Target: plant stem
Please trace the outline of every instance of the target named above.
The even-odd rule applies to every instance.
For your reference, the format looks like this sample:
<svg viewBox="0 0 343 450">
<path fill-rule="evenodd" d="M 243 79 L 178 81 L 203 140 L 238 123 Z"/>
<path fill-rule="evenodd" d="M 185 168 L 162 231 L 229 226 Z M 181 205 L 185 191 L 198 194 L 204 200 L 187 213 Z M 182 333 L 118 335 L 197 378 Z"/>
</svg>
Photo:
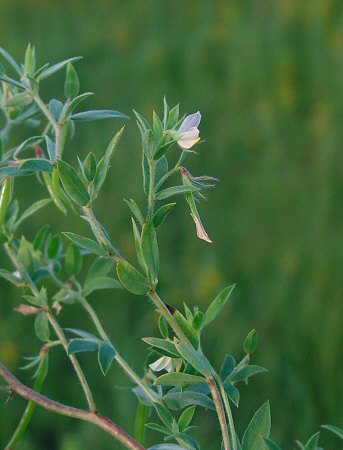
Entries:
<svg viewBox="0 0 343 450">
<path fill-rule="evenodd" d="M 68 342 L 66 338 L 62 329 L 49 309 L 46 313 L 50 323 L 55 332 L 57 336 L 61 342 L 73 366 L 81 384 L 87 400 L 90 411 L 96 411 L 96 407 L 93 398 L 87 381 L 79 363 L 75 355 L 73 354 L 68 354 Z"/>
<path fill-rule="evenodd" d="M 5 450 L 13 450 L 17 445 L 19 443 L 25 432 L 33 415 L 36 405 L 33 401 L 29 401 L 25 409 L 20 421 L 9 442 L 5 448 Z M 39 367 L 33 388 L 35 392 L 40 392 L 46 375 L 46 366 L 47 362 L 48 350 L 47 346 L 43 346 L 41 353 L 41 359 Z"/>
<path fill-rule="evenodd" d="M 117 362 L 137 386 L 139 386 L 153 403 L 158 402 L 158 398 L 153 391 L 149 389 L 140 378 L 120 355 L 117 351 L 114 358 Z M 111 342 L 101 323 L 95 311 L 86 299 L 82 298 L 80 300 L 81 305 L 83 306 L 90 316 L 99 334 L 104 341 Z"/>
<path fill-rule="evenodd" d="M 177 163 L 176 166 L 172 169 L 165 175 L 160 179 L 158 183 L 156 183 L 155 189 L 156 193 L 162 186 L 167 179 L 172 175 L 177 172 L 181 170 L 181 168 Z"/>
<path fill-rule="evenodd" d="M 41 110 L 52 125 L 56 132 L 56 129 L 58 125 L 55 119 L 52 115 L 49 110 L 46 106 L 45 104 L 39 96 L 38 94 L 37 94 L 33 96 L 34 101 L 35 101 Z"/>
<path fill-rule="evenodd" d="M 135 420 L 134 432 L 134 436 L 136 440 L 143 444 L 145 443 L 146 428 L 145 426 L 148 415 L 148 407 L 144 404 L 139 401 L 138 401 Z"/>
<path fill-rule="evenodd" d="M 149 297 L 153 302 L 161 314 L 166 320 L 173 330 L 179 339 L 185 343 L 191 345 L 187 337 L 173 316 L 163 301 L 154 290 L 150 289 L 148 292 Z"/>
<path fill-rule="evenodd" d="M 228 431 L 223 403 L 214 378 L 207 378 L 207 382 L 210 388 L 212 396 L 216 409 L 222 433 L 224 446 L 225 450 L 231 450 L 231 448 Z"/>
<path fill-rule="evenodd" d="M 233 419 L 232 413 L 227 395 L 224 388 L 222 383 L 220 382 L 219 384 L 220 388 L 220 392 L 223 400 L 225 409 L 228 419 L 228 423 L 231 437 L 232 449 L 233 450 L 237 450 L 237 441 L 235 429 Z"/>
<path fill-rule="evenodd" d="M 149 159 L 149 173 L 150 177 L 149 182 L 148 206 L 148 213 L 152 219 L 154 211 L 155 191 L 155 162 L 152 157 L 152 159 Z"/>
<path fill-rule="evenodd" d="M 94 411 L 88 411 L 66 405 L 52 400 L 38 393 L 24 385 L 7 370 L 4 365 L 0 363 L 0 375 L 9 385 L 8 389 L 26 399 L 46 409 L 62 415 L 79 419 L 92 423 L 101 428 L 113 436 L 130 450 L 145 450 L 145 448 L 115 423 L 108 418 L 101 415 Z"/>
</svg>

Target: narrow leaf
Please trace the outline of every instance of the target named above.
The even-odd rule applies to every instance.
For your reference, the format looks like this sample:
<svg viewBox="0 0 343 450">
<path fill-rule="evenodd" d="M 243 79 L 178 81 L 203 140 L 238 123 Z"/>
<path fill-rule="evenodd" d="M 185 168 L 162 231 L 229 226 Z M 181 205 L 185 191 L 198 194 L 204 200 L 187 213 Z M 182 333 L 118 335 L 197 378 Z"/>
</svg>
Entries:
<svg viewBox="0 0 343 450">
<path fill-rule="evenodd" d="M 80 206 L 84 206 L 88 204 L 90 200 L 89 195 L 81 179 L 73 167 L 69 164 L 64 161 L 59 160 L 58 163 L 58 171 L 61 181 L 66 192 L 71 199 Z"/>
<path fill-rule="evenodd" d="M 229 298 L 235 286 L 235 284 L 232 285 L 227 287 L 222 290 L 215 298 L 209 306 L 206 312 L 205 313 L 204 321 L 203 325 L 204 327 L 211 323 L 217 316 L 225 305 Z"/>
</svg>

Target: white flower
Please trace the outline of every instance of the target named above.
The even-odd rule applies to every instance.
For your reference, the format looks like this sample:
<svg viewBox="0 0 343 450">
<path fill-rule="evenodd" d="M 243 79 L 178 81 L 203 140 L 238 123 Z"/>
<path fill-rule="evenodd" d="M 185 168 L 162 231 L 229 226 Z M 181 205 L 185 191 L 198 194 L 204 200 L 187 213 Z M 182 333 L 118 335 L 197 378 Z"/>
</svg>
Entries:
<svg viewBox="0 0 343 450">
<path fill-rule="evenodd" d="M 200 140 L 198 127 L 200 123 L 201 119 L 201 115 L 200 111 L 187 116 L 183 121 L 181 125 L 178 130 L 174 133 L 174 137 L 180 147 L 184 149 L 189 149 L 193 146 Z"/>
<path fill-rule="evenodd" d="M 155 372 L 159 372 L 160 371 L 165 370 L 168 372 L 172 372 L 173 370 L 172 361 L 170 357 L 164 356 L 160 358 L 153 363 L 149 365 L 150 369 Z"/>
</svg>

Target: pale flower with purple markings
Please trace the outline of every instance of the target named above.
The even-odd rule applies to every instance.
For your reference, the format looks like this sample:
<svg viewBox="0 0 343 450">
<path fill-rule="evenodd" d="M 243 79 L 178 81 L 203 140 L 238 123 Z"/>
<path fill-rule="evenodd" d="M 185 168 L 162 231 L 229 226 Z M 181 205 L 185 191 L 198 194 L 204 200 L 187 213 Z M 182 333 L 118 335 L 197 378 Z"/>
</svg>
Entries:
<svg viewBox="0 0 343 450">
<path fill-rule="evenodd" d="M 198 126 L 199 126 L 201 119 L 201 115 L 200 111 L 195 113 L 187 116 L 183 121 L 178 130 L 173 132 L 172 136 L 177 142 L 180 147 L 187 150 L 194 146 L 200 139 Z"/>
</svg>

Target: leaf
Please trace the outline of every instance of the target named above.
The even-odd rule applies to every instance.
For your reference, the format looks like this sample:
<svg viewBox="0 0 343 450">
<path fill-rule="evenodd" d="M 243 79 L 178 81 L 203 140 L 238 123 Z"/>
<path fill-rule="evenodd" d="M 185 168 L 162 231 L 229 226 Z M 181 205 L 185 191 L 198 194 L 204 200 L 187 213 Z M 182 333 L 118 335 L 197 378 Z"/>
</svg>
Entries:
<svg viewBox="0 0 343 450">
<path fill-rule="evenodd" d="M 94 351 L 98 348 L 98 344 L 97 341 L 88 339 L 72 339 L 69 341 L 68 348 L 68 355 L 83 352 Z"/>
<path fill-rule="evenodd" d="M 148 448 L 147 450 L 185 450 L 184 447 L 182 447 L 176 444 L 159 444 Z"/>
<path fill-rule="evenodd" d="M 258 337 L 257 333 L 255 329 L 254 329 L 250 331 L 246 338 L 244 342 L 243 347 L 245 353 L 251 355 L 255 350 L 257 346 L 258 342 Z"/>
<path fill-rule="evenodd" d="M 75 62 L 83 58 L 79 56 L 77 57 L 73 57 L 60 62 L 53 65 L 49 67 L 40 74 L 37 78 L 38 82 L 52 75 L 58 71 L 62 69 L 70 62 Z"/>
<path fill-rule="evenodd" d="M 126 115 L 118 111 L 112 110 L 89 110 L 91 111 L 87 111 L 74 114 L 71 117 L 72 120 L 76 122 L 83 122 L 99 120 L 103 119 L 118 118 L 122 118 L 126 119 L 130 118 Z"/>
<path fill-rule="evenodd" d="M 64 232 L 63 234 L 69 239 L 81 248 L 87 250 L 88 252 L 96 254 L 100 256 L 107 256 L 107 253 L 98 243 L 91 239 L 75 234 L 71 232 Z"/>
<path fill-rule="evenodd" d="M 144 224 L 142 231 L 142 238 L 141 243 L 142 253 L 145 260 L 147 264 L 148 268 L 152 275 L 156 278 L 158 274 L 159 268 L 159 254 L 157 240 L 156 232 L 153 224 L 151 219 L 147 219 L 149 220 Z"/>
<path fill-rule="evenodd" d="M 87 92 L 80 95 L 79 95 L 72 100 L 66 108 L 63 114 L 60 119 L 61 122 L 64 121 L 69 118 L 69 117 L 77 106 L 83 101 L 94 94 L 91 92 Z"/>
<path fill-rule="evenodd" d="M 103 373 L 103 375 L 106 375 L 109 369 L 116 354 L 116 352 L 114 348 L 111 344 L 107 342 L 103 342 L 100 347 L 99 350 L 98 355 L 98 359 L 100 367 Z"/>
<path fill-rule="evenodd" d="M 61 239 L 60 235 L 56 234 L 49 239 L 47 243 L 47 255 L 50 260 L 54 259 L 59 255 L 61 248 Z"/>
<path fill-rule="evenodd" d="M 239 405 L 240 395 L 239 391 L 233 384 L 229 383 L 226 383 L 224 387 L 225 391 L 231 400 L 235 405 L 237 408 Z"/>
<path fill-rule="evenodd" d="M 19 66 L 14 59 L 6 50 L 1 47 L 0 48 L 0 53 L 14 69 L 19 75 L 21 75 L 21 71 Z"/>
<path fill-rule="evenodd" d="M 45 136 L 45 138 L 48 154 L 51 161 L 55 163 L 56 161 L 56 144 L 51 140 L 49 136 Z"/>
<path fill-rule="evenodd" d="M 29 138 L 23 141 L 16 149 L 13 155 L 15 157 L 23 150 L 28 147 L 32 144 L 35 143 L 43 138 L 44 137 L 40 135 L 38 136 L 32 136 Z"/>
<path fill-rule="evenodd" d="M 267 402 L 261 406 L 254 415 L 245 431 L 242 442 L 242 450 L 265 450 L 264 438 L 268 438 L 269 436 L 271 425 L 270 409 L 269 402 Z"/>
<path fill-rule="evenodd" d="M 65 95 L 68 99 L 73 99 L 78 96 L 80 85 L 77 73 L 75 69 L 71 63 L 70 62 L 67 64 L 66 77 L 64 89 Z"/>
<path fill-rule="evenodd" d="M 50 227 L 50 225 L 46 224 L 47 225 L 43 225 L 39 231 L 36 234 L 34 238 L 33 245 L 34 251 L 41 250 L 49 229 Z"/>
<path fill-rule="evenodd" d="M 225 305 L 229 298 L 235 286 L 235 284 L 232 285 L 227 287 L 222 290 L 215 298 L 209 306 L 205 313 L 204 321 L 203 326 L 204 327 L 211 323 L 217 316 Z"/>
<path fill-rule="evenodd" d="M 85 284 L 83 292 L 85 296 L 87 296 L 92 292 L 96 290 L 107 289 L 122 289 L 122 285 L 115 279 L 110 277 L 100 277 L 98 278 L 93 280 Z"/>
<path fill-rule="evenodd" d="M 3 81 L 8 83 L 16 87 L 21 90 L 26 90 L 25 86 L 13 79 L 3 74 L 1 75 L 0 76 L 0 81 Z"/>
<path fill-rule="evenodd" d="M 156 194 L 155 195 L 156 200 L 162 200 L 175 195 L 184 194 L 191 192 L 199 191 L 199 188 L 198 188 L 194 186 L 185 186 L 181 185 L 179 186 L 175 186 L 164 189 L 160 191 Z"/>
<path fill-rule="evenodd" d="M 79 248 L 75 245 L 71 243 L 68 247 L 66 251 L 65 262 L 66 270 L 69 276 L 77 276 L 80 272 L 82 268 L 82 262 L 83 262 L 81 254 Z"/>
<path fill-rule="evenodd" d="M 343 429 L 339 427 L 331 425 L 322 425 L 321 427 L 329 431 L 330 431 L 335 434 L 342 440 L 343 440 Z"/>
<path fill-rule="evenodd" d="M 206 377 L 210 377 L 212 372 L 212 368 L 208 360 L 204 355 L 197 351 L 192 347 L 182 342 L 175 338 L 174 337 L 174 342 L 175 346 L 182 357 L 188 362 L 200 373 Z"/>
<path fill-rule="evenodd" d="M 234 369 L 236 363 L 235 362 L 235 358 L 231 355 L 226 355 L 225 358 L 223 365 L 221 369 L 220 376 L 223 382 L 229 376 Z"/>
<path fill-rule="evenodd" d="M 49 328 L 49 324 L 47 316 L 48 315 L 44 312 L 40 312 L 36 317 L 34 326 L 36 335 L 42 342 L 45 342 L 49 340 L 50 335 Z"/>
<path fill-rule="evenodd" d="M 186 336 L 190 341 L 194 348 L 198 348 L 199 344 L 199 338 L 197 333 L 193 327 L 192 324 L 187 321 L 180 311 L 176 310 L 175 310 L 173 314 L 174 317 L 176 321 L 179 325 Z"/>
<path fill-rule="evenodd" d="M 42 199 L 34 203 L 24 211 L 20 218 L 19 218 L 15 224 L 15 228 L 16 228 L 25 220 L 33 214 L 51 202 L 51 199 Z"/>
<path fill-rule="evenodd" d="M 157 228 L 161 225 L 167 216 L 175 206 L 177 204 L 175 203 L 171 203 L 164 205 L 159 208 L 154 215 L 153 220 L 154 227 Z"/>
<path fill-rule="evenodd" d="M 56 99 L 51 99 L 49 102 L 49 110 L 52 115 L 56 121 L 57 122 L 59 122 L 64 106 L 62 102 Z"/>
<path fill-rule="evenodd" d="M 97 258 L 93 263 L 89 269 L 87 273 L 85 281 L 85 285 L 94 281 L 99 277 L 106 277 L 110 271 L 114 268 L 113 260 L 109 258 Z"/>
<path fill-rule="evenodd" d="M 194 405 L 184 410 L 180 417 L 178 421 L 178 425 L 181 432 L 187 429 L 187 428 L 190 424 L 193 418 L 196 408 L 196 406 Z"/>
<path fill-rule="evenodd" d="M 146 294 L 149 288 L 148 282 L 143 275 L 134 268 L 131 264 L 124 260 L 120 260 L 117 265 L 117 274 L 120 281 L 125 288 L 129 291 L 138 295 L 142 295 Z"/>
<path fill-rule="evenodd" d="M 17 286 L 21 286 L 23 282 L 23 281 L 12 273 L 5 269 L 0 269 L 0 278 L 3 278 Z"/>
<path fill-rule="evenodd" d="M 275 442 L 268 438 L 264 438 L 264 441 L 267 446 L 268 450 L 281 450 L 281 449 Z"/>
<path fill-rule="evenodd" d="M 5 102 L 5 107 L 14 107 L 12 106 L 19 107 L 23 107 L 28 105 L 32 103 L 33 99 L 32 98 L 28 93 L 24 92 L 20 93 L 19 93 L 8 99 L 6 103 Z"/>
<path fill-rule="evenodd" d="M 9 176 L 5 181 L 1 189 L 0 198 L 0 228 L 4 224 L 8 208 L 11 200 L 12 192 L 12 180 Z"/>
<path fill-rule="evenodd" d="M 207 409 L 215 410 L 214 404 L 212 400 L 208 398 L 208 396 L 202 393 L 198 392 L 188 392 L 188 390 L 184 392 L 172 392 L 172 389 L 164 396 L 164 400 L 170 409 L 181 409 L 188 406 L 193 405 L 197 405 Z"/>
<path fill-rule="evenodd" d="M 142 227 L 144 224 L 144 219 L 142 214 L 136 202 L 132 199 L 128 200 L 124 199 L 124 202 L 127 204 L 135 218 Z"/>
<path fill-rule="evenodd" d="M 89 195 L 81 179 L 73 167 L 69 164 L 64 161 L 60 160 L 58 162 L 58 171 L 61 181 L 66 192 L 71 199 L 80 206 L 84 206 L 88 204 L 90 200 Z"/>
<path fill-rule="evenodd" d="M 258 374 L 259 373 L 264 373 L 268 371 L 268 370 L 262 367 L 255 365 L 250 365 L 240 370 L 235 374 L 232 377 L 232 381 L 237 382 L 243 381 L 254 375 Z"/>
<path fill-rule="evenodd" d="M 166 373 L 157 378 L 154 382 L 154 385 L 168 386 L 184 388 L 185 387 L 192 384 L 198 384 L 206 382 L 206 380 L 204 377 L 178 372 L 169 372 L 171 373 Z"/>
<path fill-rule="evenodd" d="M 133 235 L 134 234 L 135 247 L 137 259 L 140 265 L 144 272 L 145 273 L 147 273 L 148 269 L 145 260 L 143 256 L 141 242 L 141 235 L 136 224 L 135 220 L 132 218 Z"/>
<path fill-rule="evenodd" d="M 153 430 L 164 434 L 169 436 L 170 435 L 170 431 L 165 427 L 159 424 L 153 423 L 148 423 L 144 425 Z"/>
<path fill-rule="evenodd" d="M 168 172 L 168 161 L 166 157 L 164 156 L 161 157 L 161 158 L 156 161 L 155 168 L 155 184 L 157 184 Z"/>
<path fill-rule="evenodd" d="M 174 419 L 173 418 L 170 412 L 164 405 L 157 403 L 155 403 L 154 406 L 158 415 L 167 428 L 171 429 L 173 422 Z"/>
<path fill-rule="evenodd" d="M 30 171 L 34 172 L 39 171 L 45 171 L 51 173 L 52 173 L 53 169 L 53 167 L 49 160 L 37 158 L 30 158 L 32 159 L 27 159 L 22 163 L 19 165 L 21 171 Z"/>
<path fill-rule="evenodd" d="M 180 356 L 173 343 L 164 339 L 152 337 L 148 337 L 146 338 L 142 338 L 142 340 L 152 347 L 160 349 L 164 351 L 165 355 L 166 356 L 175 357 L 179 358 Z"/>
<path fill-rule="evenodd" d="M 81 337 L 87 340 L 92 340 L 96 341 L 98 340 L 96 336 L 84 330 L 77 329 L 73 328 L 65 328 L 65 330 L 72 333 L 77 336 Z"/>
<path fill-rule="evenodd" d="M 107 176 L 107 174 L 110 164 L 111 159 L 116 149 L 120 139 L 124 131 L 125 127 L 122 127 L 116 134 L 110 142 L 107 148 L 104 156 L 97 166 L 97 170 L 94 182 L 95 186 L 95 195 L 97 195 L 101 188 Z"/>
<path fill-rule="evenodd" d="M 317 432 L 309 439 L 305 446 L 306 448 L 306 450 L 316 450 L 318 445 L 319 441 L 320 432 Z"/>
</svg>

